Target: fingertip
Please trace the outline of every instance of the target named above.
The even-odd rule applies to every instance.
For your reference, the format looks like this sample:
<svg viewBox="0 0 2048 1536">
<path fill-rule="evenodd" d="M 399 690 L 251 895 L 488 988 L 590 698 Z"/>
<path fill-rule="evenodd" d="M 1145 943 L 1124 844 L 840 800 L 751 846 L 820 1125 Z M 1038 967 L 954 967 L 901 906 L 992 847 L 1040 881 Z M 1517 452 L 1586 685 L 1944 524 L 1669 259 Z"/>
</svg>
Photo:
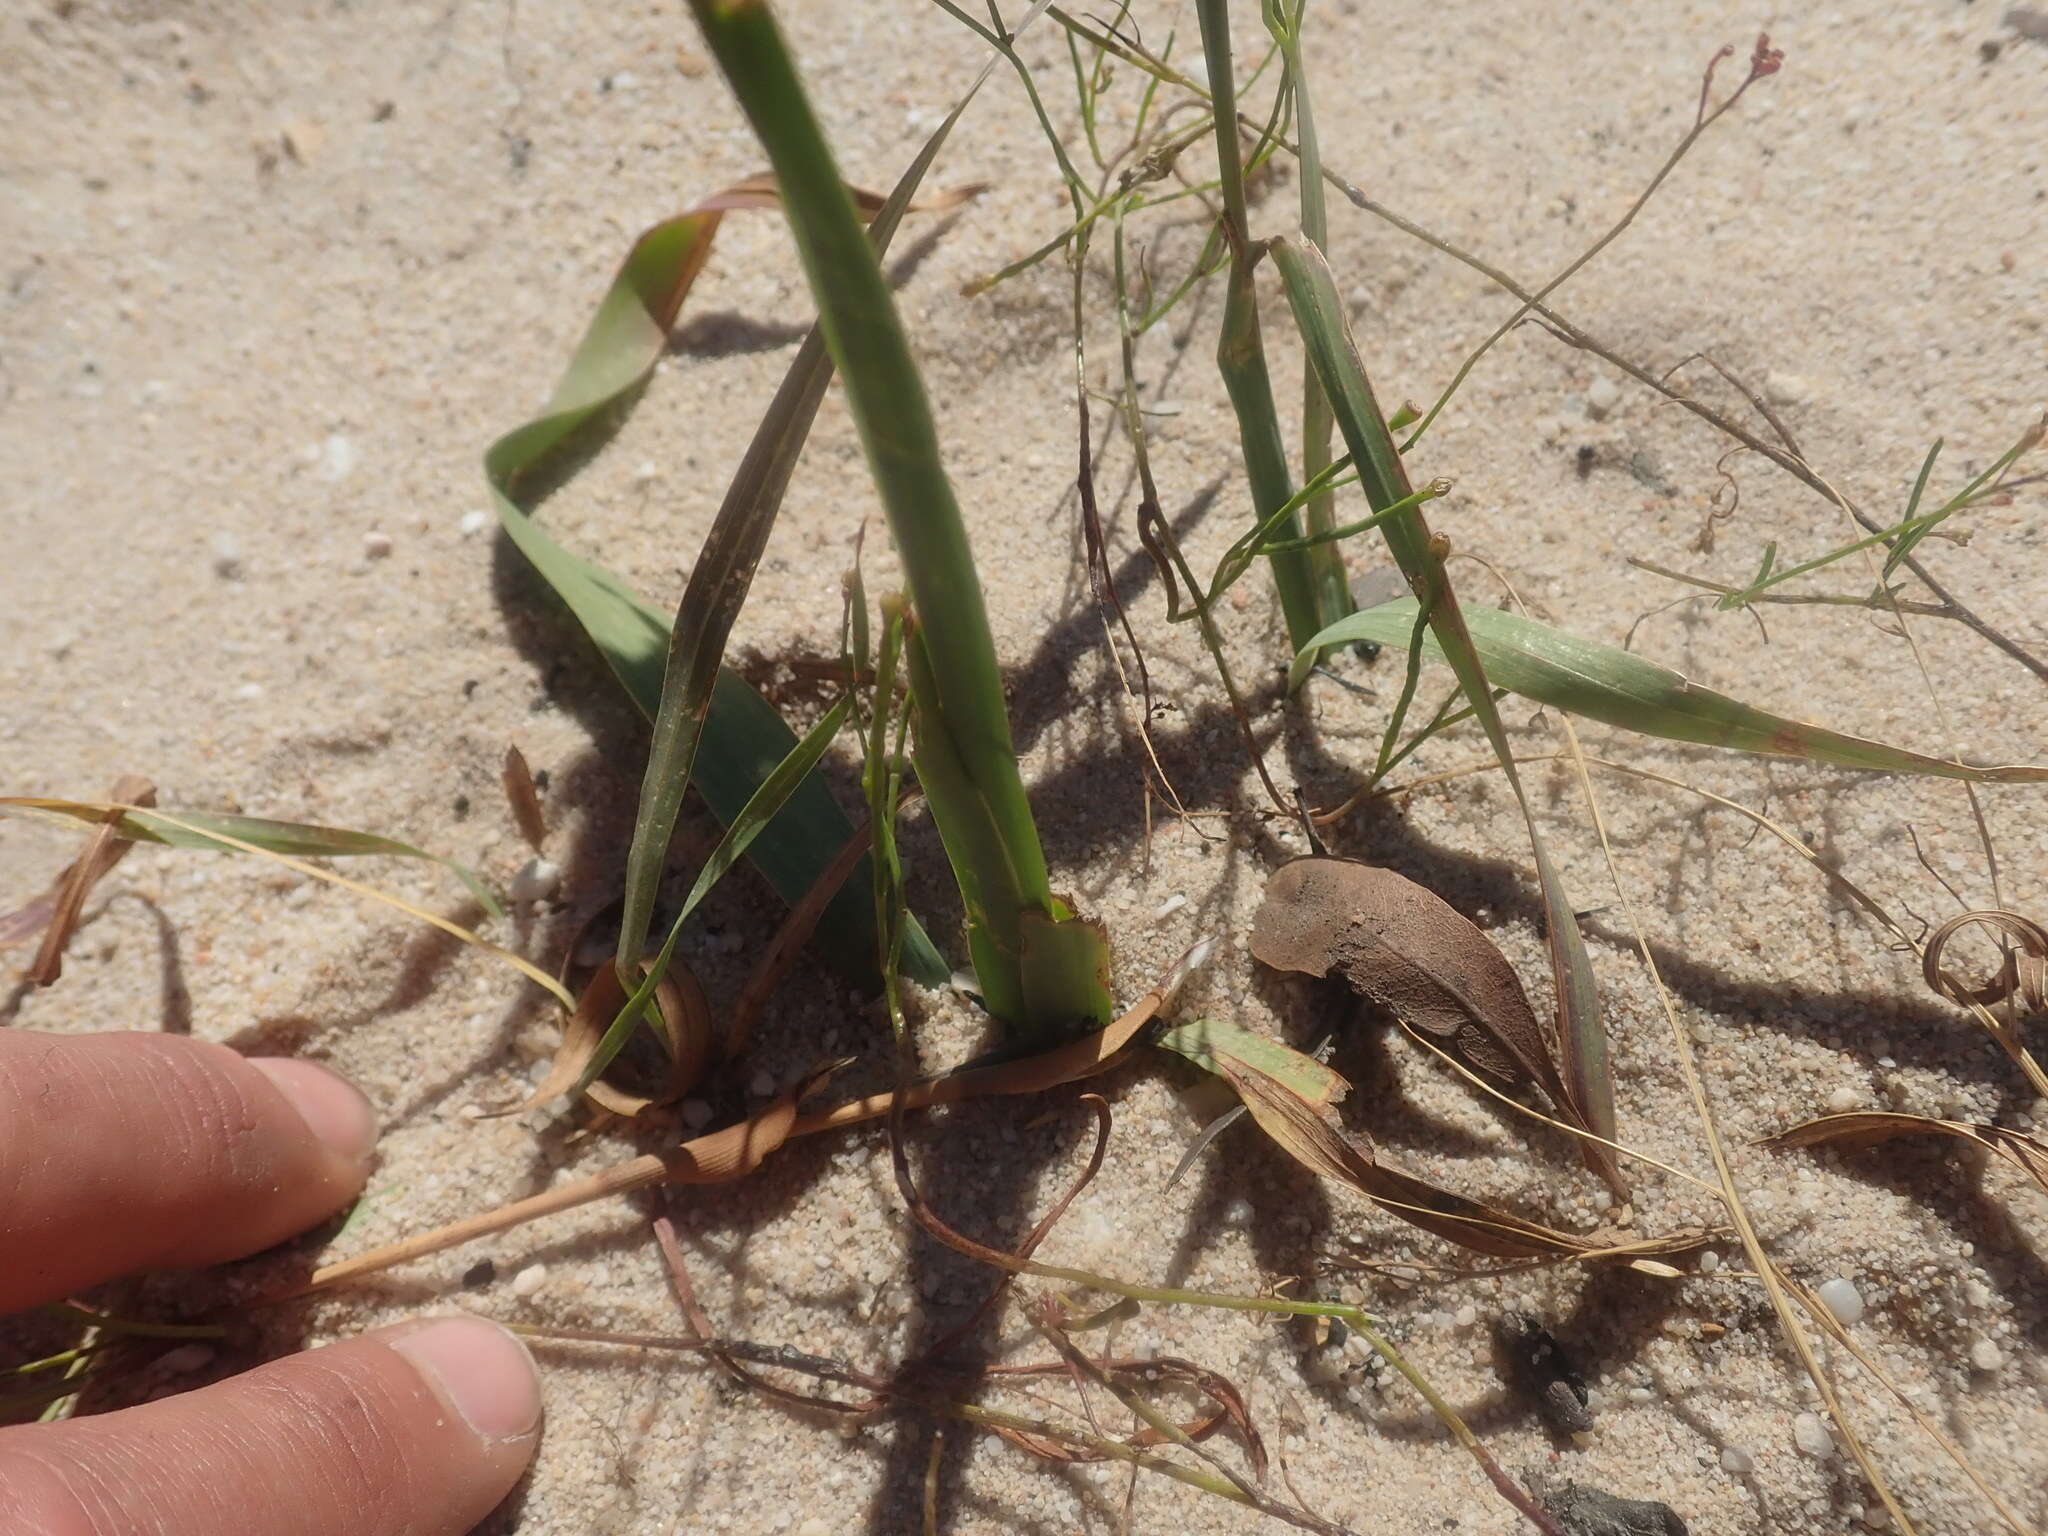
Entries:
<svg viewBox="0 0 2048 1536">
<path fill-rule="evenodd" d="M 516 1487 L 538 1450 L 541 1407 L 537 1373 L 518 1340 L 485 1319 L 455 1314 L 403 1324 L 268 1363 L 237 1377 L 137 1407 L 53 1424 L 0 1429 L 0 1529 L 8 1533 L 65 1531 L 91 1536 L 172 1536 L 455 1536 L 471 1531 Z"/>
<path fill-rule="evenodd" d="M 347 1080 L 317 1063 L 293 1058 L 250 1057 L 246 1062 L 267 1077 L 296 1111 L 316 1138 L 329 1150 L 347 1162 L 366 1170 L 378 1135 L 376 1115 L 367 1097 Z"/>
<path fill-rule="evenodd" d="M 392 1349 L 410 1363 L 430 1388 L 482 1442 L 498 1445 L 530 1438 L 537 1430 L 542 1410 L 537 1370 L 524 1344 L 506 1329 L 480 1316 L 455 1315 L 402 1325 L 385 1335 Z"/>
</svg>

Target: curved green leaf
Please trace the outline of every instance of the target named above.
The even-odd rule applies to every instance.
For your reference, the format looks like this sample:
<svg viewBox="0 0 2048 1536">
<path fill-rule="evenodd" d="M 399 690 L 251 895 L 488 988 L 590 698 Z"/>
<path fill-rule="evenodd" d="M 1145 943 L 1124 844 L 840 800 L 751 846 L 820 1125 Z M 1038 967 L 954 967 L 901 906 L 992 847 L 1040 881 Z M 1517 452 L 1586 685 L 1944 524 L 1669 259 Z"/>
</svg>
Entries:
<svg viewBox="0 0 2048 1536">
<path fill-rule="evenodd" d="M 1489 608 L 1466 608 L 1465 623 L 1491 682 L 1551 707 L 1654 737 L 1875 771 L 1919 774 L 1983 782 L 2048 783 L 2048 765 L 1980 766 L 1939 759 L 1766 712 L 1692 682 L 1676 672 L 1620 648 L 1579 637 L 1536 620 Z M 1410 642 L 1416 607 L 1414 598 L 1402 598 L 1352 615 L 1325 629 L 1297 658 L 1296 667 L 1312 663 L 1320 647 L 1361 638 L 1404 648 Z M 1442 659 L 1434 636 L 1424 639 L 1425 654 Z"/>
<path fill-rule="evenodd" d="M 270 852 L 296 857 L 390 856 L 424 860 L 441 865 L 455 875 L 492 917 L 504 917 L 503 909 L 489 889 L 466 866 L 397 840 L 352 830 L 237 815 L 179 810 L 160 813 L 144 807 L 32 797 L 0 797 L 0 814 L 12 812 L 47 820 L 108 828 L 115 836 L 132 841 L 220 852 L 242 851 L 207 834 L 213 831 Z"/>
<path fill-rule="evenodd" d="M 570 440 L 587 449 L 591 433 L 610 435 L 606 414 L 629 399 L 652 372 L 726 210 L 772 204 L 773 189 L 758 181 L 741 185 L 645 232 L 633 246 L 542 413 L 494 442 L 483 461 L 501 521 L 509 538 L 571 611 L 641 712 L 652 721 L 660 712 L 670 622 L 611 572 L 561 546 L 530 514 L 546 477 L 561 467 Z M 719 668 L 705 715 L 691 779 L 713 813 L 728 827 L 798 740 L 776 711 L 730 667 Z M 806 778 L 748 853 L 751 860 L 786 903 L 797 903 L 854 831 L 819 774 Z M 836 966 L 855 977 L 872 978 L 876 951 L 874 920 L 857 873 L 831 902 L 814 940 Z M 944 985 L 950 968 L 913 922 L 904 943 L 903 970 L 927 986 Z"/>
</svg>

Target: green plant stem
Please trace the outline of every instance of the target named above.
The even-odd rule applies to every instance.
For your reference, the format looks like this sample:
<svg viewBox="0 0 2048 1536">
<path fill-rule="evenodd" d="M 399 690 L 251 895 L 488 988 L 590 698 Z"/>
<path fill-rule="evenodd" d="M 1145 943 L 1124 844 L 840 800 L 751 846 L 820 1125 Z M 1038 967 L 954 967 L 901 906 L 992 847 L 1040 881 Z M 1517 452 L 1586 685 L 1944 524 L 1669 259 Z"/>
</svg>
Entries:
<svg viewBox="0 0 2048 1536">
<path fill-rule="evenodd" d="M 1278 46 L 1293 98 L 1302 236 L 1324 254 L 1328 251 L 1327 204 L 1321 170 L 1321 156 L 1304 57 L 1300 41 L 1307 0 L 1294 0 L 1290 13 L 1286 0 L 1263 0 L 1265 21 Z M 1331 461 L 1331 441 L 1334 422 L 1329 403 L 1311 361 L 1303 360 L 1302 474 L 1311 484 Z M 1342 554 L 1333 541 L 1316 547 L 1309 557 L 1320 624 L 1326 626 L 1354 610 Z M 1329 533 L 1334 526 L 1333 499 L 1327 492 L 1308 500 L 1304 514 L 1309 533 Z"/>
<path fill-rule="evenodd" d="M 1110 1017 L 1106 946 L 1051 941 L 1067 915 L 1051 896 L 1045 860 L 1017 765 L 987 613 L 964 522 L 943 465 L 929 402 L 881 270 L 773 18 L 763 0 L 691 0 L 705 37 L 770 159 L 796 241 L 902 563 L 918 626 L 908 641 L 920 777 L 961 891 L 984 1002 L 1000 1018 L 1040 1041 Z M 1043 944 L 1059 953 L 1027 969 L 1027 949 Z"/>
<path fill-rule="evenodd" d="M 1215 131 L 1223 206 L 1221 224 L 1230 259 L 1217 363 L 1236 418 L 1256 517 L 1260 524 L 1293 499 L 1294 491 L 1280 429 L 1261 334 L 1253 272 L 1255 254 L 1250 247 L 1243 166 L 1237 138 L 1237 116 L 1227 0 L 1198 0 L 1197 8 L 1214 101 Z M 1295 548 L 1269 557 L 1292 647 L 1300 651 L 1321 628 L 1309 551 Z M 1287 537 L 1298 538 L 1302 531 L 1299 520 L 1289 516 L 1281 525 Z"/>
</svg>

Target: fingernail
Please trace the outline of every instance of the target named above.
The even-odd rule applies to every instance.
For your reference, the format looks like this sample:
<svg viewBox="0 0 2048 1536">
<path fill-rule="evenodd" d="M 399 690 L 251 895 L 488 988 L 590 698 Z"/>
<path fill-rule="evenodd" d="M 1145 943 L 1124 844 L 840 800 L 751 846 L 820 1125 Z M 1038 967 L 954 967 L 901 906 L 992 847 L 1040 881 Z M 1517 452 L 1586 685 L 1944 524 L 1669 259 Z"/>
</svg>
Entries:
<svg viewBox="0 0 2048 1536">
<path fill-rule="evenodd" d="M 249 1058 L 249 1064 L 269 1078 L 296 1110 L 318 1140 L 340 1156 L 356 1163 L 366 1163 L 378 1136 L 375 1115 L 367 1098 L 349 1082 L 317 1063 L 289 1058 Z"/>
<path fill-rule="evenodd" d="M 538 1423 L 541 1407 L 537 1375 L 527 1350 L 513 1335 L 488 1320 L 464 1315 L 433 1320 L 404 1332 L 390 1346 L 414 1364 L 433 1391 L 454 1410 L 479 1438 L 496 1443 L 530 1436 Z"/>
</svg>

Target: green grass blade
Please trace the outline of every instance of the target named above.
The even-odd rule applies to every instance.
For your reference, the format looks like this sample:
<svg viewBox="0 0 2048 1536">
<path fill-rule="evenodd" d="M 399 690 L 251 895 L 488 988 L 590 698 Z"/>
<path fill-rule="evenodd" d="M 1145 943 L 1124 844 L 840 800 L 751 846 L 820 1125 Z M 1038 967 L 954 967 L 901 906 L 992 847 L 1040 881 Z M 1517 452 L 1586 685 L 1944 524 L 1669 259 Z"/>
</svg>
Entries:
<svg viewBox="0 0 2048 1536">
<path fill-rule="evenodd" d="M 26 797 L 0 797 L 0 814 L 13 812 L 66 823 L 82 823 L 94 829 L 106 823 L 120 838 L 180 848 L 225 852 L 241 851 L 206 834 L 216 832 L 267 851 L 294 857 L 390 856 L 429 861 L 448 869 L 493 917 L 504 917 L 499 901 L 472 871 L 459 863 L 394 839 L 351 830 L 236 815 L 178 810 L 160 813 L 135 806 L 108 820 L 113 809 L 109 804 Z"/>
<path fill-rule="evenodd" d="M 529 513 L 528 486 L 543 479 L 572 439 L 586 444 L 591 431 L 610 431 L 608 411 L 629 399 L 653 371 L 692 280 L 703 264 L 721 209 L 673 218 L 643 234 L 630 252 L 542 414 L 499 439 L 484 456 L 487 476 L 506 535 L 565 603 L 642 713 L 652 720 L 659 710 L 669 638 L 668 620 L 610 572 L 560 545 Z M 714 815 L 729 826 L 771 769 L 796 745 L 796 737 L 769 704 L 731 669 L 720 669 L 705 718 L 692 780 Z M 821 778 L 813 777 L 796 792 L 749 856 L 785 903 L 797 903 L 854 830 Z M 873 977 L 873 915 L 850 880 L 829 906 L 813 940 L 836 967 L 857 978 Z M 904 971 L 927 985 L 944 985 L 950 968 L 914 922 L 904 945 Z"/>
<path fill-rule="evenodd" d="M 1981 782 L 2048 783 L 2048 765 L 1972 766 L 1928 756 L 1763 711 L 1685 679 L 1681 674 L 1620 648 L 1588 640 L 1529 618 L 1490 609 L 1475 609 L 1465 619 L 1492 681 L 1528 698 L 1577 715 L 1654 737 L 1874 771 L 1916 774 Z M 1353 614 L 1317 638 L 1320 645 L 1360 638 L 1405 646 L 1415 611 L 1414 600 L 1404 598 Z M 1442 656 L 1433 638 L 1426 649 Z"/>
<path fill-rule="evenodd" d="M 1382 524 L 1383 537 L 1420 601 L 1440 653 L 1450 664 L 1517 797 L 1529 833 L 1545 910 L 1545 930 L 1556 992 L 1564 1078 L 1584 1127 L 1612 1142 L 1617 1129 L 1608 1052 L 1593 973 L 1570 897 L 1553 865 L 1514 761 L 1484 664 L 1443 564 L 1444 545 L 1432 536 L 1419 504 Z M 1281 240 L 1272 249 L 1301 333 L 1373 509 L 1387 511 L 1414 493 L 1350 334 L 1329 268 L 1316 248 Z M 1609 1148 L 1590 1141 L 1581 1145 L 1586 1162 L 1619 1194 L 1626 1191 L 1618 1160 Z M 1298 653 L 1290 679 L 1334 637 L 1359 616 L 1355 614 L 1330 626 Z M 1407 616 L 1412 630 L 1417 609 L 1410 607 Z"/>
<path fill-rule="evenodd" d="M 986 923 L 976 941 L 977 959 L 1012 973 L 982 983 L 1003 996 L 1023 998 L 1015 925 L 1026 910 L 1054 916 L 1044 858 L 1016 762 L 987 615 L 964 523 L 944 470 L 928 400 L 882 274 L 771 14 L 761 0 L 693 0 L 693 8 L 711 48 L 771 160 L 829 343 L 896 543 L 922 635 L 922 686 L 918 700 L 918 761 L 933 813 L 949 851 L 995 838 L 1002 850 L 963 879 L 963 897 L 979 898 Z M 1064 1031 L 1077 1021 L 1009 1016 L 1005 1020 L 1040 1036 Z M 1107 1020 L 1111 1001 L 1103 989 L 1090 1021 Z M 922 772 L 929 752 L 935 771 Z"/>
<path fill-rule="evenodd" d="M 815 768 L 847 717 L 851 700 L 843 697 L 766 777 L 729 826 L 702 866 L 659 951 L 605 1032 L 575 1085 L 567 1093 L 572 1100 L 586 1093 L 627 1042 L 666 973 L 687 920 L 710 891 L 766 829 Z"/>
<path fill-rule="evenodd" d="M 661 699 L 657 709 L 627 865 L 617 957 L 622 983 L 631 986 L 645 942 L 674 827 L 688 788 L 730 632 L 744 602 L 797 461 L 833 372 L 822 329 L 813 325 L 772 400 L 736 472 L 686 584 L 671 632 Z M 870 225 L 869 236 L 878 256 L 885 253 L 912 198 L 952 129 L 989 74 L 992 65 L 983 72 L 924 145 Z"/>
<path fill-rule="evenodd" d="M 1904 521 L 1910 523 L 1915 520 L 1933 468 L 1944 446 L 1944 440 L 1938 438 L 1931 446 L 1918 472 L 1904 515 Z M 1882 570 L 1881 583 L 1888 583 L 1910 555 L 1914 547 L 1930 529 L 1900 537 L 1894 544 Z"/>
</svg>

